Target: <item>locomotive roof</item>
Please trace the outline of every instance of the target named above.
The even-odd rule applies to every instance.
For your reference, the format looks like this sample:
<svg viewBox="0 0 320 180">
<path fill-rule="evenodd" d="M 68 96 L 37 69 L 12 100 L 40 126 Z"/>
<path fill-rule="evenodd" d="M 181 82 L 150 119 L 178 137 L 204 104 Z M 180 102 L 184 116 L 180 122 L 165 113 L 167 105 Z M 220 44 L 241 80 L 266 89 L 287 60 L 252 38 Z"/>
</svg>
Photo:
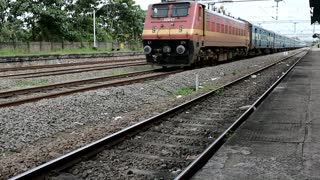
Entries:
<svg viewBox="0 0 320 180">
<path fill-rule="evenodd" d="M 246 22 L 242 21 L 244 20 L 238 19 L 237 19 L 233 17 L 228 16 L 222 13 L 217 12 L 209 9 L 206 9 L 206 11 L 212 13 L 210 14 L 214 14 L 222 17 L 228 19 L 235 21 L 239 23 L 246 24 Z"/>
<path fill-rule="evenodd" d="M 164 2 L 163 0 L 161 3 L 156 3 L 152 5 L 168 4 L 185 3 L 198 3 L 203 5 L 204 6 L 206 5 L 200 2 L 202 1 L 194 0 L 176 0 L 170 1 L 171 0 L 167 1 Z M 236 18 L 225 15 L 222 13 L 217 12 L 209 9 L 206 9 L 206 11 L 212 14 L 214 14 L 222 17 L 228 19 L 235 21 L 239 23 L 246 24 L 246 22 L 240 19 L 236 19 Z"/>
</svg>

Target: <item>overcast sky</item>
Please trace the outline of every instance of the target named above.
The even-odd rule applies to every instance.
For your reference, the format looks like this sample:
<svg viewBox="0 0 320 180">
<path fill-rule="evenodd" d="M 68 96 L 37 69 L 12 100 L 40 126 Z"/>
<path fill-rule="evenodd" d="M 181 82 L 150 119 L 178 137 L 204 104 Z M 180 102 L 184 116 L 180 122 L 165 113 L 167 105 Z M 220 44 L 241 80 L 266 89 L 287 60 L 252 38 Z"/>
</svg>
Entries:
<svg viewBox="0 0 320 180">
<path fill-rule="evenodd" d="M 259 2 L 232 3 L 216 4 L 219 8 L 222 4 L 228 13 L 229 12 L 235 17 L 240 17 L 249 21 L 254 21 L 258 25 L 259 21 L 269 21 L 259 24 L 263 27 L 285 35 L 292 36 L 296 35 L 305 40 L 312 40 L 313 28 L 310 24 L 310 15 L 309 0 L 285 0 L 279 3 L 279 21 L 294 20 L 289 23 L 269 23 L 271 22 L 275 22 L 276 12 L 276 3 L 272 0 Z M 162 0 L 135 0 L 137 4 L 141 6 L 142 9 L 147 9 L 148 4 L 158 3 Z M 320 33 L 320 29 L 319 25 L 316 25 L 316 32 Z M 295 30 L 293 21 L 297 21 L 296 26 L 296 32 Z"/>
</svg>

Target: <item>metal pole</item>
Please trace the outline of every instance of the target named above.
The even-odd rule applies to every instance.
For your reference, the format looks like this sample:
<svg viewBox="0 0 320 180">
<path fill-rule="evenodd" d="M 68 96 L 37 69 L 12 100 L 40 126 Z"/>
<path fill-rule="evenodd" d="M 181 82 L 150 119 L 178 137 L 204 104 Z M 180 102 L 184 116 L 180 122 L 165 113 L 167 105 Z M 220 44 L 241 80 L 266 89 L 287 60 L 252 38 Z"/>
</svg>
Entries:
<svg viewBox="0 0 320 180">
<path fill-rule="evenodd" d="M 279 5 L 278 7 L 279 2 L 277 1 L 276 14 L 276 20 L 278 20 L 278 11 Z"/>
<path fill-rule="evenodd" d="M 195 81 L 196 85 L 196 91 L 200 90 L 199 89 L 199 76 L 200 75 L 196 74 L 196 83 Z"/>
<path fill-rule="evenodd" d="M 95 10 L 93 10 L 93 26 L 94 30 L 93 28 L 94 34 L 94 48 L 98 47 L 97 46 L 96 41 L 96 23 Z"/>
</svg>

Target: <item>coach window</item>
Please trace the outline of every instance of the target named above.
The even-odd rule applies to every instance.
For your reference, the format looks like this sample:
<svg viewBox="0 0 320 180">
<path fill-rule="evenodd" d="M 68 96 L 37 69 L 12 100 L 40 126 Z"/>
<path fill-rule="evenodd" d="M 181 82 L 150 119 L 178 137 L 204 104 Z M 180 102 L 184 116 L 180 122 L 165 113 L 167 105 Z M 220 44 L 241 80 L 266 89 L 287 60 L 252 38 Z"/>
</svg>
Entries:
<svg viewBox="0 0 320 180">
<path fill-rule="evenodd" d="M 190 4 L 189 3 L 185 3 L 183 4 L 174 4 L 173 7 L 172 13 L 172 17 L 181 17 L 188 16 L 188 12 L 190 7 Z"/>
<path fill-rule="evenodd" d="M 169 6 L 167 5 L 154 5 L 153 8 L 153 12 L 152 17 L 155 18 L 164 18 L 168 17 Z"/>
</svg>

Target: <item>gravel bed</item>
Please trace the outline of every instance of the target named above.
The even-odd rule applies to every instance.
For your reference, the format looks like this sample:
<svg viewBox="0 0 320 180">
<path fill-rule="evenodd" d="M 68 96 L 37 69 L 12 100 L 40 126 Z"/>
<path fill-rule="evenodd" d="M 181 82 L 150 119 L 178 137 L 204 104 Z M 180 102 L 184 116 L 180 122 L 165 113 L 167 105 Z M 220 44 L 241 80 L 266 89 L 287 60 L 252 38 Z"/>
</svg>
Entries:
<svg viewBox="0 0 320 180">
<path fill-rule="evenodd" d="M 56 157 L 84 144 L 126 127 L 191 98 L 197 94 L 184 97 L 179 96 L 177 92 L 183 88 L 188 88 L 193 87 L 195 74 L 198 74 L 203 87 L 201 93 L 211 88 L 229 81 L 266 64 L 274 62 L 283 57 L 285 53 L 278 53 L 276 54 L 233 62 L 210 67 L 183 72 L 158 81 L 152 81 L 147 83 L 130 85 L 121 87 L 101 89 L 48 100 L 43 100 L 36 103 L 20 105 L 21 106 L 0 109 L 0 177 L 6 177 L 28 169 Z M 299 50 L 288 52 L 291 54 Z"/>
<path fill-rule="evenodd" d="M 115 75 L 132 72 L 137 71 L 149 70 L 154 69 L 152 66 L 148 65 L 143 65 L 141 66 L 135 66 L 120 68 L 108 69 L 106 70 L 92 71 L 77 73 L 67 74 L 52 76 L 48 76 L 24 79 L 17 78 L 16 80 L 15 78 L 9 79 L 0 79 L 0 91 L 5 91 L 19 89 L 37 86 L 53 84 L 54 83 L 59 83 L 84 79 L 100 77 L 107 76 Z"/>
</svg>

